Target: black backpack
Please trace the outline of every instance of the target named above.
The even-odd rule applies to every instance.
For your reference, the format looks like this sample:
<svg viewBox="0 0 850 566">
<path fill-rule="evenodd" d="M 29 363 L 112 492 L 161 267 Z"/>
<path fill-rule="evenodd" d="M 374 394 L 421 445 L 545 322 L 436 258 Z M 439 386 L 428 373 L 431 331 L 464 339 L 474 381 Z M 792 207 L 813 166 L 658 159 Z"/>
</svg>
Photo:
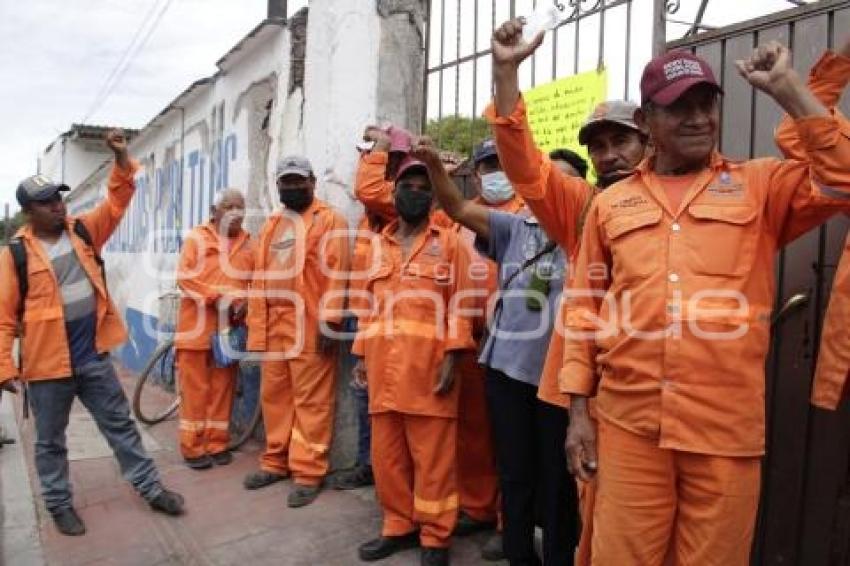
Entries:
<svg viewBox="0 0 850 566">
<path fill-rule="evenodd" d="M 11 239 L 8 245 L 12 256 L 18 280 L 19 292 L 20 297 L 18 307 L 18 320 L 22 321 L 25 300 L 28 290 L 27 252 L 24 243 L 20 237 Z M 99 266 L 103 277 L 104 287 L 106 284 L 106 277 L 104 261 L 95 249 L 91 235 L 83 222 L 79 219 L 74 219 L 73 232 L 88 246 L 93 250 L 95 259 Z"/>
</svg>

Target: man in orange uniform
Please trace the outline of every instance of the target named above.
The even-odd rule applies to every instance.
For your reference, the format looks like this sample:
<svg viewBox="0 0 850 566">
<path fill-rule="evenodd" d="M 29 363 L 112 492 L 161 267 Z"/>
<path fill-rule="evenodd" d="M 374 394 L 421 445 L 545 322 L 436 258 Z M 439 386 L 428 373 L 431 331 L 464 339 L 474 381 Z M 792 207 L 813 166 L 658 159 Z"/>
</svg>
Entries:
<svg viewBox="0 0 850 566">
<path fill-rule="evenodd" d="M 195 228 L 187 235 L 177 269 L 177 285 L 185 294 L 181 297 L 175 341 L 177 367 L 180 374 L 181 395 L 179 428 L 181 452 L 188 467 L 195 469 L 209 469 L 212 464 L 227 465 L 233 460 L 228 448 L 229 438 L 228 429 L 238 366 L 214 367 L 210 350 L 211 337 L 222 324 L 244 324 L 246 300 L 244 291 L 248 288 L 253 272 L 255 249 L 249 234 L 242 229 L 245 207 L 244 196 L 236 189 L 226 189 L 217 194 L 210 221 Z"/>
<path fill-rule="evenodd" d="M 85 525 L 73 508 L 65 434 L 74 397 L 78 397 L 93 417 L 113 451 L 124 476 L 154 510 L 176 516 L 183 512 L 183 497 L 163 488 L 155 465 L 144 448 L 123 391 L 109 357 L 109 351 L 126 340 L 126 331 L 109 296 L 99 253 L 119 223 L 135 192 L 134 175 L 140 166 L 129 157 L 124 133 L 114 129 L 107 136 L 107 143 L 115 156 L 115 164 L 109 177 L 106 200 L 90 212 L 75 218 L 68 215 L 60 193 L 70 188 L 38 175 L 23 180 L 15 193 L 28 221 L 0 255 L 0 383 L 9 391 L 11 380 L 20 379 L 29 382 L 29 401 L 35 415 L 35 461 L 45 505 L 61 534 L 84 535 Z M 12 358 L 13 344 L 20 328 L 21 367 L 17 367 Z M 26 280 L 19 279 L 19 274 L 26 274 Z"/>
<path fill-rule="evenodd" d="M 455 369 L 461 378 L 458 429 L 458 464 L 460 503 L 461 510 L 455 534 L 462 536 L 493 527 L 497 518 L 498 506 L 498 477 L 495 467 L 495 458 L 484 390 L 485 375 L 474 351 L 459 353 Z M 392 185 L 385 172 L 390 162 L 391 138 L 386 133 L 376 128 L 369 128 L 365 134 L 376 143 L 372 152 L 361 159 L 355 194 L 368 210 L 389 219 L 395 217 L 392 199 Z M 522 207 L 522 199 L 515 195 L 501 168 L 493 140 L 486 140 L 476 147 L 473 157 L 475 168 L 474 181 L 479 194 L 474 200 L 495 210 L 514 213 Z M 458 232 L 464 245 L 468 247 L 474 261 L 473 272 L 484 276 L 475 278 L 477 286 L 484 291 L 476 302 L 476 308 L 483 314 L 475 318 L 473 325 L 473 337 L 479 344 L 484 334 L 485 321 L 484 313 L 488 299 L 497 288 L 494 263 L 474 251 L 475 234 L 448 218 L 442 210 L 434 212 L 433 220 L 441 226 L 450 227 Z M 487 546 L 499 546 L 489 542 Z"/>
<path fill-rule="evenodd" d="M 393 195 L 399 217 L 385 228 L 376 244 L 380 261 L 378 271 L 370 277 L 365 289 L 373 299 L 373 308 L 359 316 L 359 329 L 351 352 L 363 358 L 361 371 L 367 374 L 372 431 L 372 456 L 377 492 L 384 514 L 381 536 L 360 546 L 359 557 L 368 561 L 379 560 L 422 541 L 422 565 L 448 565 L 448 548 L 457 517 L 458 501 L 456 467 L 456 449 L 459 388 L 453 386 L 456 351 L 473 348 L 468 302 L 470 290 L 468 251 L 453 230 L 437 226 L 432 220 L 432 192 L 427 170 L 422 163 L 411 160 L 400 168 Z"/>
<path fill-rule="evenodd" d="M 310 163 L 305 157 L 291 156 L 283 159 L 277 169 L 277 186 L 284 208 L 270 217 L 259 234 L 254 279 L 248 305 L 248 350 L 262 353 L 261 401 L 266 433 L 266 448 L 260 460 L 260 470 L 245 477 L 245 488 L 257 489 L 293 475 L 295 486 L 288 496 L 289 507 L 300 507 L 311 503 L 319 493 L 328 468 L 328 455 L 333 428 L 336 356 L 331 334 L 341 330 L 349 261 L 347 226 L 345 219 L 328 205 L 314 196 L 316 180 Z"/>
<path fill-rule="evenodd" d="M 564 367 L 560 376 L 561 391 L 570 395 L 569 459 L 573 470 L 599 471 L 592 550 L 592 563 L 661 565 L 669 554 L 679 564 L 747 565 L 759 495 L 760 461 L 764 451 L 764 362 L 769 340 L 769 318 L 774 296 L 774 260 L 777 249 L 850 205 L 850 140 L 840 134 L 838 121 L 820 104 L 791 67 L 789 51 L 775 42 L 737 66 L 748 82 L 771 97 L 791 115 L 805 148 L 807 161 L 758 160 L 734 163 L 716 152 L 720 90 L 708 64 L 689 52 L 674 51 L 655 58 L 645 67 L 641 82 L 642 108 L 635 118 L 649 131 L 655 150 L 632 175 L 595 197 L 589 209 L 565 313 Z M 587 415 L 587 397 L 597 395 L 598 437 Z"/>
<path fill-rule="evenodd" d="M 835 275 L 824 322 L 812 394 L 812 403 L 822 408 L 835 410 L 843 398 L 847 398 L 850 393 L 847 383 L 850 366 L 850 335 L 847 330 L 850 319 L 850 235 L 848 235 Z M 812 91 L 825 106 L 832 108 L 837 104 L 850 79 L 850 36 L 838 51 L 825 53 L 810 71 L 809 86 Z M 803 158 L 805 150 L 792 121 L 786 114 L 776 132 L 777 143 L 786 157 Z M 836 118 L 841 120 L 842 133 L 850 138 L 850 122 L 835 109 Z"/>
<path fill-rule="evenodd" d="M 624 101 L 609 101 L 599 104 L 587 119 L 579 132 L 579 142 L 586 146 L 598 177 L 595 188 L 582 179 L 564 174 L 554 157 L 547 158 L 535 145 L 526 115 L 525 105 L 519 90 L 518 68 L 521 63 L 537 49 L 542 41 L 542 35 L 530 44 L 516 41 L 523 23 L 513 19 L 497 29 L 492 39 L 494 92 L 494 103 L 486 109 L 485 115 L 491 126 L 506 174 L 548 235 L 572 257 L 576 254 L 585 213 L 594 195 L 631 173 L 644 156 L 647 138 L 634 121 L 635 104 Z M 554 332 L 550 342 L 537 393 L 539 399 L 566 412 L 569 398 L 558 390 L 557 377 L 563 363 L 563 332 Z M 575 566 L 585 566 L 590 563 L 590 547 L 595 490 L 595 483 L 591 476 L 579 470 L 579 495 L 582 530 L 575 558 Z M 566 425 L 561 436 L 566 438 Z"/>
</svg>

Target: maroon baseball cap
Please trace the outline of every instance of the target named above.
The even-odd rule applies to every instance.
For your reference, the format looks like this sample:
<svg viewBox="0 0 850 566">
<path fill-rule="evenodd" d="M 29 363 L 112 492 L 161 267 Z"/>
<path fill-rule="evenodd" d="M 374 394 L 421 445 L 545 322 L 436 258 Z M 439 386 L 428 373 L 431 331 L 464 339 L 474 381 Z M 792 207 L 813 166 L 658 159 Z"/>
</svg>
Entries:
<svg viewBox="0 0 850 566">
<path fill-rule="evenodd" d="M 408 155 L 402 162 L 399 167 L 395 178 L 396 182 L 402 178 L 405 174 L 414 169 L 421 169 L 422 174 L 428 175 L 428 169 L 424 162 L 418 160 Z"/>
<path fill-rule="evenodd" d="M 716 80 L 712 70 L 705 60 L 687 51 L 674 50 L 654 58 L 645 66 L 640 84 L 642 104 L 651 101 L 662 106 L 667 106 L 673 103 L 688 89 L 699 84 L 709 84 L 722 94 L 722 90 Z"/>
</svg>

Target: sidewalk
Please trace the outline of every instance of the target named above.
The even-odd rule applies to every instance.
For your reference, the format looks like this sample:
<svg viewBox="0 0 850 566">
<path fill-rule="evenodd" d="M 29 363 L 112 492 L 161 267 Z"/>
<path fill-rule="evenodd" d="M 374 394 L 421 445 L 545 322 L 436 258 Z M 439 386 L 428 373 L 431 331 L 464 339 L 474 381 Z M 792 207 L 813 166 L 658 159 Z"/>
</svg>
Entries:
<svg viewBox="0 0 850 566">
<path fill-rule="evenodd" d="M 153 513 L 120 476 L 117 465 L 84 408 L 74 404 L 68 438 L 75 504 L 89 531 L 82 537 L 66 537 L 57 533 L 38 496 L 38 485 L 32 461 L 32 420 L 15 427 L 11 407 L 13 399 L 19 414 L 19 400 L 5 395 L 0 413 L 4 428 L 19 443 L 4 447 L 0 455 L 3 531 L 0 535 L 0 565 L 25 566 L 42 564 L 67 566 L 98 565 L 144 566 L 153 565 L 357 565 L 357 546 L 379 533 L 380 515 L 372 488 L 346 492 L 326 489 L 312 505 L 299 509 L 288 509 L 285 502 L 291 483 L 283 482 L 258 491 L 247 491 L 241 486 L 244 475 L 255 469 L 260 446 L 250 442 L 236 453 L 233 464 L 204 471 L 187 470 L 176 448 L 177 424 L 175 418 L 150 428 L 142 427 L 145 444 L 157 462 L 165 484 L 185 496 L 188 513 L 183 517 L 173 518 Z M 480 549 L 490 534 L 455 540 L 452 550 L 453 565 L 481 564 Z M 393 566 L 418 564 L 418 550 L 410 550 L 378 564 Z M 121 378 L 126 391 L 131 386 L 133 377 L 124 372 Z"/>
</svg>

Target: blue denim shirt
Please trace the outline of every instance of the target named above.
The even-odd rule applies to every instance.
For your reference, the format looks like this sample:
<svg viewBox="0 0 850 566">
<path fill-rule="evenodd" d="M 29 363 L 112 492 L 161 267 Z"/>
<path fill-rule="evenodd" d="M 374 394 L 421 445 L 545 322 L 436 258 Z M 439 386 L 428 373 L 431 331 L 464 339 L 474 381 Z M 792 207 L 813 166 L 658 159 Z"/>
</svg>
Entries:
<svg viewBox="0 0 850 566">
<path fill-rule="evenodd" d="M 490 328 L 479 359 L 479 363 L 502 372 L 514 379 L 538 386 L 557 313 L 557 308 L 562 291 L 567 263 L 565 253 L 557 246 L 511 280 L 506 290 L 505 284 L 522 266 L 524 262 L 543 250 L 549 239 L 536 220 L 526 212 L 515 214 L 494 211 L 489 214 L 490 241 L 476 240 L 476 248 L 498 264 L 501 300 L 494 313 Z M 526 291 L 536 269 L 539 277 L 548 281 L 549 291 L 540 311 L 529 309 Z"/>
</svg>

